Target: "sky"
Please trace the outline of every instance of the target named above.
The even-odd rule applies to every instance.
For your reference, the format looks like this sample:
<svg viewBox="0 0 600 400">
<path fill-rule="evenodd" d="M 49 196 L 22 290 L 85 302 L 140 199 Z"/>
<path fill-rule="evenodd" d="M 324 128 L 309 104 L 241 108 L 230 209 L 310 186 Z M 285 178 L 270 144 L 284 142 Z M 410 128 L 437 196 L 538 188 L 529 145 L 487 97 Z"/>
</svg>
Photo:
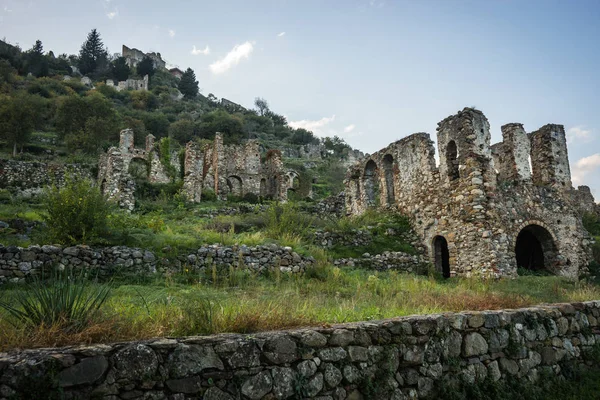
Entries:
<svg viewBox="0 0 600 400">
<path fill-rule="evenodd" d="M 573 185 L 590 185 L 598 202 L 600 193 L 600 1 L 480 0 L 476 1 L 432 0 L 252 0 L 187 1 L 123 0 L 0 0 L 0 37 L 27 50 L 40 38 L 47 52 L 76 54 L 91 28 L 97 28 L 110 53 L 119 53 L 123 44 L 143 50 L 160 52 L 169 65 L 194 69 L 202 93 L 223 97 L 251 108 L 256 97 L 265 98 L 273 111 L 286 116 L 292 126 L 308 128 L 320 136 L 338 135 L 355 148 L 370 153 L 414 132 L 428 132 L 435 141 L 437 123 L 465 107 L 475 107 L 485 113 L 491 125 L 492 143 L 501 141 L 500 126 L 512 122 L 523 123 L 529 133 L 550 122 L 566 126 Z"/>
</svg>

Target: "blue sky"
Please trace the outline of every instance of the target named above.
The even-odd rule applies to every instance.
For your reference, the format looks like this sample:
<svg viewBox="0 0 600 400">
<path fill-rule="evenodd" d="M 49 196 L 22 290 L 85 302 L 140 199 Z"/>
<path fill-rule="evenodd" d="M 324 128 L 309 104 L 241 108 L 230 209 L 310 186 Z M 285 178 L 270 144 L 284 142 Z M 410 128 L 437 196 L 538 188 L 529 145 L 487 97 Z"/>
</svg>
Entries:
<svg viewBox="0 0 600 400">
<path fill-rule="evenodd" d="M 455 1 L 329 0 L 268 1 L 60 0 L 0 0 L 0 36 L 29 49 L 36 39 L 42 39 L 46 50 L 76 54 L 90 29 L 97 28 L 111 53 L 120 52 L 122 43 L 146 51 L 159 51 L 171 65 L 194 68 L 203 94 L 213 93 L 251 108 L 256 96 L 266 98 L 274 111 L 284 115 L 297 126 L 305 126 L 320 135 L 339 135 L 354 147 L 371 153 L 395 140 L 415 132 L 429 132 L 435 141 L 436 123 L 466 106 L 474 106 L 486 113 L 491 125 L 493 143 L 501 140 L 500 125 L 520 121 L 529 132 L 547 123 L 563 124 L 567 130 L 574 183 L 591 185 L 597 200 L 600 194 L 600 1 L 506 0 Z"/>
</svg>

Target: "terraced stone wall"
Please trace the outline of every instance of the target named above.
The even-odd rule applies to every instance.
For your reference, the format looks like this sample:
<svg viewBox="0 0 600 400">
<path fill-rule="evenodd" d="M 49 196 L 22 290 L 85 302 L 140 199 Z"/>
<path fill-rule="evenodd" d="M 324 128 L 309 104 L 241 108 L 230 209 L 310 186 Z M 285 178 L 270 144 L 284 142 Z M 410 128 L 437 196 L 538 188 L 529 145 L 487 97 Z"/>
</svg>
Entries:
<svg viewBox="0 0 600 400">
<path fill-rule="evenodd" d="M 167 338 L 128 343 L 49 349 L 28 350 L 0 354 L 0 398 L 4 400 L 16 395 L 43 396 L 59 393 L 66 399 L 144 399 L 167 400 L 202 399 L 207 400 L 312 398 L 326 400 L 437 398 L 437 394 L 459 381 L 474 384 L 485 379 L 536 382 L 542 379 L 568 379 L 576 366 L 589 367 L 598 363 L 600 301 L 573 304 L 563 304 L 525 309 L 418 316 L 314 328 L 247 335 L 223 335 L 207 337 Z"/>
</svg>

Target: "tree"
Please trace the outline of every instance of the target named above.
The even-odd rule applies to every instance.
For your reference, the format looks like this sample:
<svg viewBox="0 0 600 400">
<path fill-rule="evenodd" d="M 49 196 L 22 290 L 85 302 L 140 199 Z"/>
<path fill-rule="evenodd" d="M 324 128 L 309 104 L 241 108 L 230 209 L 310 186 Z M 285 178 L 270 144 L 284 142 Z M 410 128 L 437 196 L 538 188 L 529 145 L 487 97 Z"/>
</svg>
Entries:
<svg viewBox="0 0 600 400">
<path fill-rule="evenodd" d="M 187 68 L 187 70 L 183 74 L 179 83 L 178 87 L 180 91 L 186 99 L 195 98 L 199 91 L 198 81 L 196 81 L 196 77 L 194 72 L 191 68 Z"/>
<path fill-rule="evenodd" d="M 117 138 L 118 128 L 118 118 L 117 113 L 111 101 L 107 99 L 101 94 L 97 92 L 85 97 L 75 96 L 69 96 L 60 100 L 56 112 L 56 128 L 61 137 L 65 139 L 69 148 L 73 150 L 82 150 L 93 155 L 100 148 L 103 143 Z"/>
<path fill-rule="evenodd" d="M 88 35 L 86 40 L 82 45 L 79 55 L 79 69 L 83 75 L 95 72 L 100 66 L 107 64 L 108 52 L 105 48 L 99 34 L 96 29 L 93 29 Z"/>
<path fill-rule="evenodd" d="M 174 139 L 183 144 L 189 141 L 194 137 L 195 131 L 195 124 L 192 120 L 186 119 L 181 119 L 171 124 L 169 128 L 169 137 Z"/>
<path fill-rule="evenodd" d="M 130 67 L 128 66 L 124 57 L 118 57 L 113 61 L 111 66 L 112 68 L 112 74 L 114 79 L 118 81 L 124 81 L 128 79 L 131 73 Z"/>
<path fill-rule="evenodd" d="M 25 92 L 18 92 L 11 97 L 5 96 L 0 96 L 0 137 L 13 145 L 13 156 L 16 156 L 18 146 L 22 146 L 27 143 L 33 130 L 43 114 L 44 100 L 39 96 L 35 95 L 31 95 Z"/>
<path fill-rule="evenodd" d="M 150 77 L 155 74 L 154 62 L 150 57 L 146 56 L 137 64 L 136 70 L 138 75 L 142 77 L 146 75 Z"/>
<path fill-rule="evenodd" d="M 232 115 L 222 110 L 217 110 L 212 112 L 207 113 L 202 116 L 202 120 L 198 127 L 198 132 L 200 137 L 208 139 L 214 138 L 216 132 L 219 132 L 223 134 L 224 141 L 226 144 L 239 143 L 244 138 L 242 118 Z"/>
<path fill-rule="evenodd" d="M 290 143 L 302 145 L 312 143 L 318 143 L 319 140 L 312 132 L 302 128 L 300 128 L 295 130 L 295 131 L 290 139 Z"/>
<path fill-rule="evenodd" d="M 37 77 L 47 76 L 49 71 L 48 61 L 44 55 L 43 46 L 41 40 L 37 40 L 33 46 L 26 54 L 27 72 Z"/>
<path fill-rule="evenodd" d="M 269 111 L 269 107 L 267 102 L 264 98 L 256 97 L 254 103 L 257 109 L 260 116 L 265 116 Z"/>
</svg>

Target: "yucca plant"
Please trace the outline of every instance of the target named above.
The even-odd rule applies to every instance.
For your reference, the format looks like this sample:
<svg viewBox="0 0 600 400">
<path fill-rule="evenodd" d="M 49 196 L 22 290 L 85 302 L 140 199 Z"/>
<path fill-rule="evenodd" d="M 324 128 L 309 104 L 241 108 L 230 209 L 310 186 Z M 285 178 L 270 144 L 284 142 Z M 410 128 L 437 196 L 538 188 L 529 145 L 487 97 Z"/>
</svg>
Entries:
<svg viewBox="0 0 600 400">
<path fill-rule="evenodd" d="M 8 312 L 14 319 L 14 325 L 24 325 L 29 327 L 52 326 L 60 326 L 64 331 L 75 332 L 86 327 L 108 298 L 111 288 L 108 284 L 96 285 L 91 285 L 83 275 L 74 276 L 70 274 L 57 272 L 50 280 L 45 281 L 37 277 L 22 290 L 15 293 L 10 301 L 0 300 L 0 306 Z"/>
</svg>

